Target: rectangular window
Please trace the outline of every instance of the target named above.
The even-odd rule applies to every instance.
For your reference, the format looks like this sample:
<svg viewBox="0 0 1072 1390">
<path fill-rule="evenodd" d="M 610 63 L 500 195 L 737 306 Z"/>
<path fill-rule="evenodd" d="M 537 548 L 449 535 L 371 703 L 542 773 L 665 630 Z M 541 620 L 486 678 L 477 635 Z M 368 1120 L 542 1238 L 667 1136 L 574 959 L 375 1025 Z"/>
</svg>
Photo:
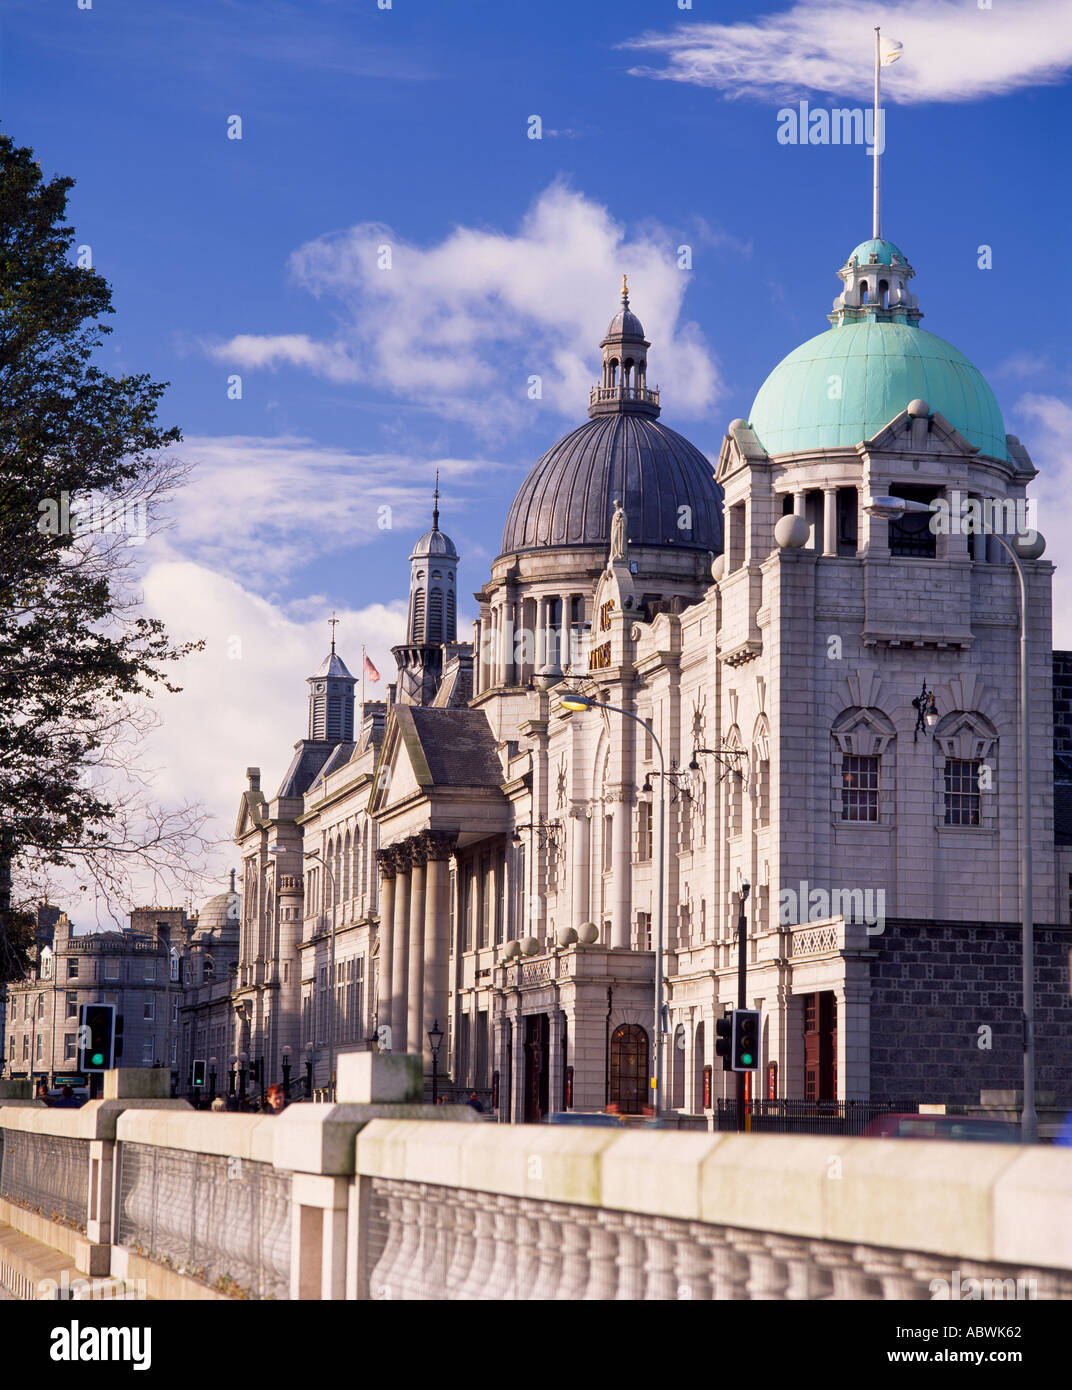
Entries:
<svg viewBox="0 0 1072 1390">
<path fill-rule="evenodd" d="M 468 951 L 472 949 L 473 882 L 474 874 L 472 864 L 466 866 L 464 873 L 462 912 L 462 921 L 463 951 Z"/>
<path fill-rule="evenodd" d="M 145 998 L 144 1005 L 143 1018 L 146 1020 L 155 1020 L 155 998 L 151 996 Z"/>
<path fill-rule="evenodd" d="M 104 977 L 107 980 L 118 980 L 120 977 L 120 961 L 117 959 L 106 959 Z"/>
<path fill-rule="evenodd" d="M 841 820 L 852 822 L 878 822 L 878 811 L 879 756 L 842 755 L 842 799 Z"/>
<path fill-rule="evenodd" d="M 73 1061 L 77 1060 L 77 1033 L 65 1033 L 65 1049 L 64 1058 L 65 1062 Z"/>
<path fill-rule="evenodd" d="M 980 798 L 978 778 L 981 760 L 949 758 L 945 764 L 945 824 L 960 826 L 978 826 L 980 822 Z"/>
<path fill-rule="evenodd" d="M 24 1020 L 28 1020 L 30 1017 L 30 998 L 29 994 L 23 995 L 23 1016 Z"/>
<path fill-rule="evenodd" d="M 74 980 L 79 978 L 79 961 L 77 957 L 68 958 L 67 967 L 67 976 L 68 980 Z"/>
<path fill-rule="evenodd" d="M 455 947 L 457 876 L 456 871 L 452 866 L 448 875 L 448 923 L 449 955 L 454 956 Z"/>
<path fill-rule="evenodd" d="M 481 857 L 480 880 L 480 945 L 483 949 L 489 945 L 491 909 L 491 854 L 485 854 Z"/>
<path fill-rule="evenodd" d="M 638 860 L 642 862 L 652 859 L 653 844 L 652 811 L 651 803 L 641 800 L 638 804 Z"/>
<path fill-rule="evenodd" d="M 155 1059 L 154 1044 L 154 1038 L 150 1036 L 143 1039 L 142 1056 L 142 1061 L 144 1065 L 152 1065 Z"/>
<path fill-rule="evenodd" d="M 30 1040 L 29 1035 L 24 1035 L 22 1041 L 22 1059 L 24 1062 L 29 1060 L 29 1054 Z"/>
<path fill-rule="evenodd" d="M 931 529 L 932 515 L 910 512 L 888 523 L 889 549 L 891 556 L 902 558 L 936 558 L 936 532 Z M 891 496 L 930 504 L 935 498 L 942 496 L 941 491 L 925 487 L 895 484 L 890 487 Z"/>
<path fill-rule="evenodd" d="M 506 864 L 505 853 L 497 858 L 495 874 L 495 944 L 501 944 L 504 938 Z"/>
<path fill-rule="evenodd" d="M 78 1016 L 78 999 L 76 991 L 71 991 L 66 993 L 66 1019 L 75 1018 Z"/>
<path fill-rule="evenodd" d="M 155 961 L 145 961 L 145 973 L 144 977 L 146 982 L 155 982 L 156 978 L 156 965 Z"/>
<path fill-rule="evenodd" d="M 178 1022 L 178 1001 L 177 997 L 173 999 L 172 1003 L 171 1020 L 173 1024 Z"/>
<path fill-rule="evenodd" d="M 44 1035 L 38 1032 L 36 1039 L 36 1060 L 40 1062 L 43 1058 Z"/>
<path fill-rule="evenodd" d="M 118 992 L 112 992 L 105 992 L 103 996 L 103 1002 L 118 1007 Z"/>
<path fill-rule="evenodd" d="M 641 912 L 637 914 L 637 949 L 645 951 L 651 950 L 651 913 Z"/>
<path fill-rule="evenodd" d="M 45 997 L 43 994 L 37 996 L 36 1012 L 38 1019 L 43 1019 L 45 1011 Z"/>
</svg>

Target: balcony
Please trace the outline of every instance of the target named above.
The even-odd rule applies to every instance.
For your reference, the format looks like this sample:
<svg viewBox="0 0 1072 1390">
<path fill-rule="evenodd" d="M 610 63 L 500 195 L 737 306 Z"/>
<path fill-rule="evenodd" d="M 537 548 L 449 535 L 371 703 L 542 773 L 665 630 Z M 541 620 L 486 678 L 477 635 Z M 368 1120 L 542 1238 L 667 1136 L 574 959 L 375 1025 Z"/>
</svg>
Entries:
<svg viewBox="0 0 1072 1390">
<path fill-rule="evenodd" d="M 590 412 L 599 413 L 612 413 L 625 407 L 637 412 L 655 415 L 659 412 L 659 388 L 652 389 L 644 387 L 624 386 L 619 384 L 611 387 L 593 386 L 590 391 Z"/>
</svg>

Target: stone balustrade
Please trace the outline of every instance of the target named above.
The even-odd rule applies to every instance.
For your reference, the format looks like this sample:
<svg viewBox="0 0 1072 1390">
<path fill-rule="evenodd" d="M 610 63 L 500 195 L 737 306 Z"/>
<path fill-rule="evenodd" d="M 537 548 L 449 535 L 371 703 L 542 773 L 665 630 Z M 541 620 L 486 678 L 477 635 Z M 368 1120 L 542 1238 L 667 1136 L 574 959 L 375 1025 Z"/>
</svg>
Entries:
<svg viewBox="0 0 1072 1390">
<path fill-rule="evenodd" d="M 124 1280 L 153 1297 L 393 1300 L 775 1300 L 971 1298 L 973 1287 L 996 1290 L 981 1297 L 1072 1298 L 1072 1152 L 1056 1148 L 801 1136 L 481 1124 L 467 1106 L 424 1107 L 420 1058 L 364 1052 L 340 1056 L 338 1103 L 293 1105 L 279 1117 L 194 1112 L 184 1103 L 143 1094 L 119 1072 L 112 1097 L 69 1112 L 13 1105 L 0 1110 L 0 1282 L 16 1297 L 37 1297 L 26 1243 L 93 1276 Z M 71 1175 L 60 1220 L 4 1187 L 7 1176 L 51 1192 L 59 1178 L 27 1164 L 58 1142 Z"/>
</svg>

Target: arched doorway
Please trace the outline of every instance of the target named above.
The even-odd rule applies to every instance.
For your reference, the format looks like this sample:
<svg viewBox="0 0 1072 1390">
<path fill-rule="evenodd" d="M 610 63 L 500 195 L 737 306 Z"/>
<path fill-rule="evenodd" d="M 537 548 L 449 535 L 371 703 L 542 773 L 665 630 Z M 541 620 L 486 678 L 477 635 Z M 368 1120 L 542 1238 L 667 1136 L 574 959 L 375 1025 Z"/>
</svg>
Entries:
<svg viewBox="0 0 1072 1390">
<path fill-rule="evenodd" d="M 683 1109 L 686 1104 L 685 1094 L 686 1062 L 685 1054 L 686 1038 L 684 1025 L 680 1024 L 675 1028 L 671 1063 L 672 1073 L 670 1106 L 675 1109 Z"/>
<path fill-rule="evenodd" d="M 649 1047 L 647 1032 L 637 1024 L 624 1024 L 615 1029 L 611 1041 L 610 1101 L 624 1114 L 640 1114 L 647 1102 L 649 1072 L 648 1057 Z"/>
</svg>

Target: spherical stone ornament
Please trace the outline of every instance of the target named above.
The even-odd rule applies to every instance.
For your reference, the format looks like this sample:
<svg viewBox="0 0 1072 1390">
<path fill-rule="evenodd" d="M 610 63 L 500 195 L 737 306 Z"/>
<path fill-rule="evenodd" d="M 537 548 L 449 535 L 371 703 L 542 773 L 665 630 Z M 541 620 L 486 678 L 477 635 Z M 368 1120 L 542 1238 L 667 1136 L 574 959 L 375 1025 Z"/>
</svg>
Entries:
<svg viewBox="0 0 1072 1390">
<path fill-rule="evenodd" d="M 781 548 L 798 549 L 806 545 L 810 536 L 810 526 L 804 517 L 797 514 L 788 514 L 781 517 L 775 525 L 774 534 L 776 542 Z"/>
<path fill-rule="evenodd" d="M 520 953 L 526 956 L 533 956 L 539 952 L 540 946 L 538 939 L 534 937 L 530 936 L 521 940 L 520 945 Z"/>
<path fill-rule="evenodd" d="M 521 954 L 521 948 L 520 943 L 516 940 L 511 940 L 506 942 L 503 951 L 503 958 L 509 960 Z"/>
<path fill-rule="evenodd" d="M 558 944 L 563 947 L 568 947 L 578 941 L 578 932 L 570 926 L 559 931 L 557 936 Z"/>
<path fill-rule="evenodd" d="M 711 564 L 710 570 L 712 579 L 717 582 L 722 578 L 725 568 L 725 555 L 720 555 L 715 558 Z"/>
<path fill-rule="evenodd" d="M 593 922 L 587 922 L 578 929 L 578 939 L 581 944 L 594 944 L 599 938 L 599 927 Z"/>
<path fill-rule="evenodd" d="M 917 398 L 908 403 L 907 412 L 910 417 L 917 418 L 928 418 L 931 412 L 929 406 L 926 401 Z"/>
<path fill-rule="evenodd" d="M 1040 531 L 1036 531 L 1016 537 L 1013 541 L 1013 547 L 1022 560 L 1036 560 L 1042 557 L 1045 550 L 1046 542 Z"/>
<path fill-rule="evenodd" d="M 745 419 L 738 417 L 731 422 L 728 428 L 728 432 L 733 435 L 737 430 L 748 428 L 748 423 Z"/>
</svg>

